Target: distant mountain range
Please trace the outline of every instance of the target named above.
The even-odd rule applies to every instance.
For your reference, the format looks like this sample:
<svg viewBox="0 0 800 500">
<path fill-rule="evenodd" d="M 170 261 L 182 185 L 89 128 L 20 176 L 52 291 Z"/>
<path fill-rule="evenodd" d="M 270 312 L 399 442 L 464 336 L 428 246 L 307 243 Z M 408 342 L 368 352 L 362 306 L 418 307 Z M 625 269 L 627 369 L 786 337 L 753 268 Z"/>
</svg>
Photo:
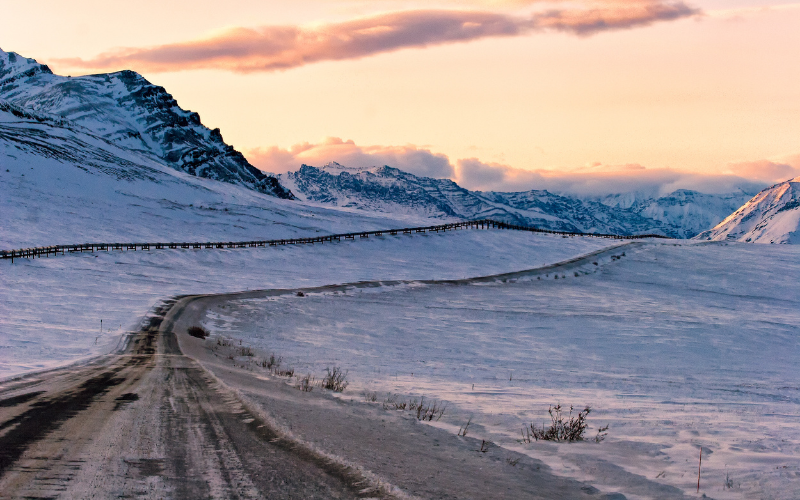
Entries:
<svg viewBox="0 0 800 500">
<path fill-rule="evenodd" d="M 702 240 L 733 241 L 764 243 L 800 243 L 800 176 L 775 185 L 763 190 L 716 226 L 700 234 L 695 238 Z"/>
<path fill-rule="evenodd" d="M 153 177 L 153 165 L 161 165 L 193 176 L 225 182 L 279 198 L 304 200 L 326 205 L 412 218 L 455 219 L 491 218 L 511 223 L 564 231 L 623 234 L 656 234 L 679 238 L 724 239 L 747 241 L 794 242 L 797 229 L 797 179 L 771 187 L 753 198 L 756 190 L 746 187 L 722 195 L 680 189 L 662 196 L 642 193 L 628 193 L 589 197 L 537 190 L 510 193 L 470 191 L 450 180 L 422 177 L 387 166 L 355 169 L 332 162 L 319 168 L 305 165 L 295 172 L 278 175 L 265 173 L 251 165 L 244 156 L 222 140 L 220 130 L 204 127 L 198 114 L 181 108 L 169 93 L 132 71 L 76 77 L 55 76 L 47 66 L 14 53 L 0 51 L 0 141 L 49 158 L 57 158 L 80 169 L 94 168 L 122 179 Z"/>
<path fill-rule="evenodd" d="M 293 198 L 292 194 L 283 188 L 275 177 L 267 174 L 252 166 L 240 152 L 224 142 L 219 129 L 211 130 L 203 125 L 198 114 L 181 108 L 172 96 L 162 87 L 153 85 L 140 75 L 131 71 L 75 77 L 55 76 L 47 66 L 14 53 L 0 50 L 0 99 L 25 111 L 65 119 L 64 126 L 78 127 L 126 149 L 151 156 L 172 167 L 196 176 L 242 185 L 255 190 L 282 198 Z"/>
<path fill-rule="evenodd" d="M 716 224 L 753 196 L 752 192 L 739 191 L 722 195 L 707 194 L 686 190 L 679 190 L 663 197 L 625 196 L 609 196 L 597 199 L 584 199 L 537 190 L 510 193 L 470 191 L 450 180 L 421 177 L 388 166 L 352 169 L 332 162 L 320 168 L 304 165 L 297 171 L 278 176 L 281 182 L 301 199 L 336 206 L 392 213 L 411 213 L 428 217 L 462 219 L 491 218 L 511 223 L 564 231 L 619 234 L 658 234 L 678 238 L 688 238 Z"/>
</svg>

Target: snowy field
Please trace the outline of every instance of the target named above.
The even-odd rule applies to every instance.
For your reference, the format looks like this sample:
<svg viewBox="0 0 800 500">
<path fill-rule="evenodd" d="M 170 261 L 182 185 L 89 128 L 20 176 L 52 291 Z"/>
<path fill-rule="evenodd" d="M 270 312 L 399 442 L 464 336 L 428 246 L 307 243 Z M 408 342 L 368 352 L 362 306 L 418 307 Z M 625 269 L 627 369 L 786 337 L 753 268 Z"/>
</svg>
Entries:
<svg viewBox="0 0 800 500">
<path fill-rule="evenodd" d="M 629 498 L 679 498 L 696 495 L 699 447 L 703 449 L 701 492 L 713 498 L 796 499 L 800 490 L 800 340 L 800 248 L 788 246 L 649 243 L 627 246 L 624 258 L 587 264 L 575 272 L 535 274 L 506 283 L 444 284 L 409 284 L 292 296 L 237 300 L 209 311 L 203 324 L 215 333 L 234 337 L 263 350 L 276 352 L 301 373 L 324 374 L 324 368 L 335 365 L 349 371 L 350 386 L 343 397 L 359 398 L 360 391 L 377 392 L 379 403 L 390 393 L 446 401 L 448 411 L 438 424 L 455 432 L 472 416 L 471 436 L 487 439 L 546 461 L 556 472 L 586 480 L 605 491 L 621 491 Z M 546 422 L 549 404 L 591 406 L 589 438 L 600 425 L 610 425 L 608 439 L 574 444 L 519 443 L 520 431 L 525 424 Z M 430 278 L 455 274 L 457 251 L 450 252 L 454 259 L 435 259 L 400 274 Z M 477 253 L 462 263 L 464 275 L 488 274 L 501 268 L 487 269 Z M 360 279 L 385 275 L 392 267 L 371 256 L 369 272 L 349 270 Z M 517 256 L 519 249 L 503 239 L 493 240 L 505 256 Z M 550 239 L 552 250 L 577 240 Z M 330 282 L 336 273 L 330 273 L 324 278 L 303 284 Z M 298 284 L 288 276 L 273 281 Z M 505 267 L 533 267 L 529 261 Z"/>
<path fill-rule="evenodd" d="M 105 352 L 113 348 L 123 331 L 135 328 L 149 309 L 161 300 L 175 295 L 229 292 L 269 288 L 292 288 L 381 279 L 451 279 L 514 271 L 549 264 L 619 243 L 613 240 L 575 237 L 571 238 L 512 231 L 490 230 L 462 230 L 444 233 L 387 236 L 313 245 L 224 250 L 166 250 L 87 253 L 35 259 L 0 260 L 0 380 L 22 373 L 60 365 Z M 104 330 L 100 332 L 101 318 Z"/>
</svg>

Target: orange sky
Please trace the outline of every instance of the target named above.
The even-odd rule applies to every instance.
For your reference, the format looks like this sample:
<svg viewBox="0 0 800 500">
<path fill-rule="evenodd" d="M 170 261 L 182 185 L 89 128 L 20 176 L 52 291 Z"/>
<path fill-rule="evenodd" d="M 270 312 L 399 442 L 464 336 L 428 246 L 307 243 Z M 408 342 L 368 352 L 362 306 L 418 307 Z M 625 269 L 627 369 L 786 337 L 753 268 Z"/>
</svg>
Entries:
<svg viewBox="0 0 800 500">
<path fill-rule="evenodd" d="M 800 4 L 781 4 L 757 0 L 701 0 L 682 3 L 656 0 L 512 1 L 444 1 L 440 2 L 301 0 L 294 2 L 158 2 L 42 1 L 6 3 L 0 22 L 0 47 L 49 64 L 56 73 L 73 75 L 130 68 L 169 90 L 183 107 L 199 112 L 206 126 L 221 128 L 225 140 L 246 153 L 257 166 L 274 172 L 298 167 L 301 162 L 317 165 L 333 160 L 359 167 L 390 162 L 400 168 L 436 176 L 449 176 L 472 188 L 533 188 L 551 177 L 585 175 L 637 175 L 676 171 L 690 177 L 731 173 L 770 183 L 800 174 Z"/>
</svg>

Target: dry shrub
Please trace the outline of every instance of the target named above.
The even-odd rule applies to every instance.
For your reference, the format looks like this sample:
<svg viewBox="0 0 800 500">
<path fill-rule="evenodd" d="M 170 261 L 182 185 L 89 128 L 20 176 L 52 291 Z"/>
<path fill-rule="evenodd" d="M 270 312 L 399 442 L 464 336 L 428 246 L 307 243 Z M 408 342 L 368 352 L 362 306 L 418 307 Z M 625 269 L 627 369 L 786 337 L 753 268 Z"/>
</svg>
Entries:
<svg viewBox="0 0 800 500">
<path fill-rule="evenodd" d="M 442 416 L 447 406 L 441 406 L 435 401 L 432 403 L 425 404 L 424 396 L 416 406 L 416 416 L 418 420 L 426 421 L 432 421 L 434 418 L 438 421 Z"/>
<path fill-rule="evenodd" d="M 467 436 L 468 428 L 471 423 L 471 417 L 472 419 L 471 415 L 468 421 L 464 426 L 459 428 L 458 436 L 466 437 Z"/>
<path fill-rule="evenodd" d="M 304 392 L 311 392 L 315 383 L 315 378 L 309 374 L 304 377 L 299 379 L 298 383 L 295 387 Z"/>
<path fill-rule="evenodd" d="M 549 428 L 542 427 L 538 429 L 533 423 L 527 428 L 523 428 L 523 441 L 529 444 L 532 440 L 561 441 L 571 442 L 576 441 L 582 441 L 587 427 L 587 417 L 591 410 L 588 406 L 573 416 L 574 407 L 570 405 L 569 414 L 565 416 L 562 409 L 561 404 L 552 406 L 548 410 L 551 420 L 551 424 Z"/>
<path fill-rule="evenodd" d="M 293 377 L 294 375 L 294 370 L 293 368 L 289 368 L 287 369 L 275 369 L 271 372 L 276 376 L 289 377 Z"/>
<path fill-rule="evenodd" d="M 321 387 L 336 392 L 342 392 L 349 384 L 346 379 L 347 373 L 349 372 L 344 372 L 338 367 L 326 368 L 326 374 L 321 383 Z"/>
<path fill-rule="evenodd" d="M 436 401 L 426 403 L 424 396 L 418 401 L 414 399 L 407 401 L 399 399 L 397 395 L 390 395 L 383 404 L 383 408 L 387 410 L 391 409 L 398 410 L 409 410 L 415 413 L 418 420 L 426 421 L 439 420 L 442 416 L 446 409 L 446 405 L 443 406 Z"/>
<path fill-rule="evenodd" d="M 392 409 L 397 410 L 406 410 L 408 407 L 408 403 L 404 400 L 398 400 L 398 395 L 388 395 L 386 400 L 383 404 L 383 408 L 386 410 Z"/>
</svg>

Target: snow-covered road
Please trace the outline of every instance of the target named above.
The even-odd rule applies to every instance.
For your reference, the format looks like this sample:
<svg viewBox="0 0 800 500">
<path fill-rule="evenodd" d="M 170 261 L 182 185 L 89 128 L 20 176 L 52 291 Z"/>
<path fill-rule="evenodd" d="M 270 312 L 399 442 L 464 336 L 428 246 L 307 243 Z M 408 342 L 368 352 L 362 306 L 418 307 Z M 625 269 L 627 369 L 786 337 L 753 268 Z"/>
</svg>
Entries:
<svg viewBox="0 0 800 500">
<path fill-rule="evenodd" d="M 204 311 L 203 303 L 219 301 L 218 296 L 169 300 L 144 322 L 140 331 L 130 336 L 123 350 L 88 364 L 21 378 L 0 389 L 0 490 L 5 498 L 109 498 L 113 497 L 246 499 L 267 498 L 385 498 L 468 498 L 606 500 L 618 497 L 598 496 L 590 485 L 552 475 L 541 462 L 494 447 L 485 453 L 475 453 L 475 440 L 457 437 L 399 415 L 383 415 L 375 409 L 295 389 L 282 380 L 235 368 L 227 357 L 184 333 Z"/>
</svg>

